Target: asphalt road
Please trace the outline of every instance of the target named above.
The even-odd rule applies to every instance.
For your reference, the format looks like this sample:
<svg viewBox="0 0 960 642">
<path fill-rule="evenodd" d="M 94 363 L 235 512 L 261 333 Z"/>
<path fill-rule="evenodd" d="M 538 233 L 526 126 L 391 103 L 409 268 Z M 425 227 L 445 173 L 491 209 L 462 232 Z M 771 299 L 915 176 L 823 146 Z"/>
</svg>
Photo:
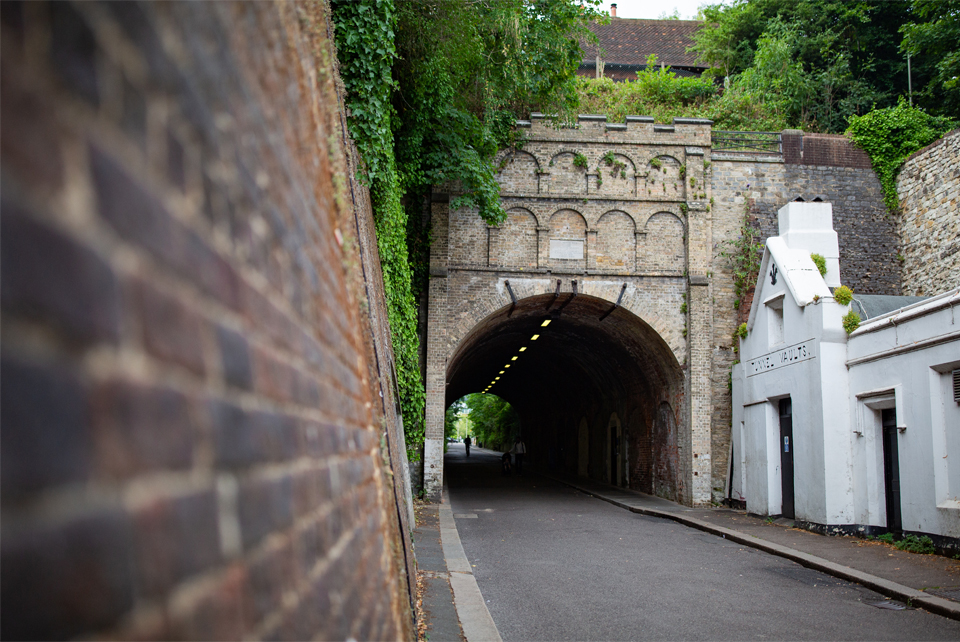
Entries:
<svg viewBox="0 0 960 642">
<path fill-rule="evenodd" d="M 493 619 L 505 641 L 552 640 L 960 640 L 960 623 L 915 609 L 885 610 L 867 603 L 890 601 L 864 588 L 803 567 L 795 563 L 666 520 L 634 514 L 527 471 L 525 477 L 501 477 L 498 454 L 475 450 L 465 459 L 462 444 L 451 444 L 445 461 L 445 475 L 461 541 Z"/>
</svg>

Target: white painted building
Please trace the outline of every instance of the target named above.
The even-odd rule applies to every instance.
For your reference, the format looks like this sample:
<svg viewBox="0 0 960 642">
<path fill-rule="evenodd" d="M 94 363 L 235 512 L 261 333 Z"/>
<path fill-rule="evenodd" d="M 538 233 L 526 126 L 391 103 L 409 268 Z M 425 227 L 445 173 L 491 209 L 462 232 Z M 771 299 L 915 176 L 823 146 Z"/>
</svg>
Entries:
<svg viewBox="0 0 960 642">
<path fill-rule="evenodd" d="M 856 296 L 852 305 L 863 321 L 849 337 L 841 322 L 852 307 L 835 302 L 831 290 L 841 284 L 837 233 L 833 230 L 831 204 L 794 202 L 779 210 L 779 236 L 767 239 L 745 337 L 741 340 L 740 359 L 733 372 L 733 462 L 730 497 L 745 502 L 749 513 L 787 516 L 822 532 L 908 531 L 946 538 L 938 543 L 953 548 L 960 544 L 960 388 L 960 288 L 926 300 L 910 297 Z M 827 275 L 821 276 L 810 255 L 817 252 L 827 259 Z"/>
</svg>

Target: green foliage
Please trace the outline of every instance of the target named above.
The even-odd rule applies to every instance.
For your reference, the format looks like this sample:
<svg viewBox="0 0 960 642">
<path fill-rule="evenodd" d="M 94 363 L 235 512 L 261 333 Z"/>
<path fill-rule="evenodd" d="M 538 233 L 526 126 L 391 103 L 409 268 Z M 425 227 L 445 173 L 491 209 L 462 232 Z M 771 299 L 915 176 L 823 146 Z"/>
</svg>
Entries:
<svg viewBox="0 0 960 642">
<path fill-rule="evenodd" d="M 821 276 L 826 276 L 827 272 L 827 268 L 826 261 L 825 257 L 819 254 L 815 253 L 811 253 L 810 257 L 816 266 Z"/>
<path fill-rule="evenodd" d="M 937 551 L 932 540 L 929 536 L 917 536 L 912 534 L 908 534 L 896 542 L 893 533 L 885 533 L 875 538 L 868 536 L 868 540 L 875 540 L 879 542 L 893 546 L 899 550 L 919 554 L 933 554 Z M 960 559 L 960 555 L 956 558 Z"/>
<path fill-rule="evenodd" d="M 688 307 L 686 302 L 683 302 L 680 307 L 680 312 L 685 315 L 687 312 Z"/>
<path fill-rule="evenodd" d="M 748 335 L 748 331 L 746 322 L 742 322 L 738 327 L 735 333 L 735 335 L 741 339 L 745 339 Z"/>
<path fill-rule="evenodd" d="M 418 458 L 418 448 L 424 437 L 424 390 L 420 376 L 417 327 L 417 311 L 411 284 L 412 274 L 408 258 L 407 239 L 407 217 L 401 202 L 400 180 L 396 166 L 391 125 L 395 114 L 390 101 L 395 86 L 391 74 L 392 65 L 396 57 L 393 28 L 396 20 L 392 2 L 385 0 L 369 0 L 365 2 L 334 4 L 337 33 L 338 56 L 344 71 L 344 83 L 348 91 L 347 105 L 351 113 L 348 125 L 363 162 L 363 178 L 369 183 L 385 289 L 407 445 L 411 458 Z"/>
<path fill-rule="evenodd" d="M 588 165 L 588 161 L 586 157 L 581 153 L 577 152 L 574 156 L 573 165 L 578 168 L 583 170 L 587 169 Z"/>
<path fill-rule="evenodd" d="M 847 334 L 851 334 L 853 332 L 859 327 L 861 319 L 858 313 L 852 310 L 850 310 L 842 319 L 842 325 Z"/>
<path fill-rule="evenodd" d="M 908 534 L 895 544 L 896 548 L 903 551 L 919 554 L 934 554 L 936 549 L 932 540 L 929 536 L 919 536 Z"/>
<path fill-rule="evenodd" d="M 713 119 L 715 129 L 747 130 L 776 130 L 785 127 L 784 121 L 775 117 L 762 96 L 744 96 L 739 93 L 728 91 L 721 93 L 715 83 L 708 77 L 699 78 L 678 76 L 668 67 L 658 67 L 653 55 L 644 69 L 638 72 L 636 81 L 615 82 L 609 78 L 577 78 L 581 111 L 606 115 L 612 121 L 623 122 L 625 115 L 640 114 L 653 116 L 657 122 L 671 122 L 674 117 L 696 117 Z"/>
<path fill-rule="evenodd" d="M 838 0 L 740 0 L 701 8 L 706 26 L 694 36 L 699 59 L 712 65 L 711 74 L 729 77 L 730 92 L 759 98 L 791 126 L 813 131 L 842 132 L 850 115 L 860 115 L 875 107 L 890 107 L 907 92 L 906 51 L 914 51 L 913 78 L 915 86 L 936 85 L 939 99 L 925 103 L 931 113 L 956 114 L 956 109 L 943 99 L 947 90 L 934 79 L 938 63 L 944 68 L 943 80 L 950 78 L 951 58 L 960 48 L 956 0 L 860 0 L 851 3 Z"/>
<path fill-rule="evenodd" d="M 474 393 L 465 396 L 461 400 L 467 410 L 472 431 L 478 441 L 488 447 L 496 449 L 510 446 L 520 433 L 521 426 L 519 416 L 510 404 L 494 394 L 489 393 L 485 394 Z"/>
<path fill-rule="evenodd" d="M 921 109 L 910 106 L 902 99 L 895 107 L 874 110 L 862 116 L 851 116 L 847 133 L 852 140 L 870 156 L 873 167 L 883 187 L 885 203 L 891 211 L 897 211 L 899 206 L 896 188 L 896 177 L 905 160 L 913 153 L 940 138 L 944 133 L 957 126 L 957 121 L 929 115 Z"/>
<path fill-rule="evenodd" d="M 597 0 L 589 0 L 586 7 L 572 0 L 504 0 L 494 3 L 465 0 L 331 0 L 338 54 L 349 112 L 348 127 L 361 156 L 361 178 L 370 188 L 394 349 L 407 444 L 414 459 L 424 438 L 424 392 L 418 359 L 417 306 L 419 291 L 426 286 L 430 228 L 421 224 L 422 207 L 432 186 L 456 180 L 465 192 L 450 207 L 474 207 L 484 220 L 495 225 L 504 219 L 493 160 L 500 148 L 523 145 L 513 123 L 536 108 L 568 118 L 576 111 L 577 87 L 573 74 L 581 58 L 578 38 L 591 36 L 586 26 L 596 15 Z"/>
<path fill-rule="evenodd" d="M 921 89 L 916 97 L 921 104 L 935 114 L 948 115 L 956 118 L 960 113 L 960 0 L 913 0 L 911 10 L 912 21 L 899 28 L 904 37 L 900 47 L 902 52 L 911 54 L 915 77 L 914 86 Z"/>
<path fill-rule="evenodd" d="M 842 285 L 834 289 L 833 296 L 835 301 L 841 305 L 849 305 L 853 298 L 853 291 L 848 286 Z"/>
<path fill-rule="evenodd" d="M 764 246 L 759 240 L 760 234 L 756 226 L 751 223 L 749 216 L 749 206 L 747 204 L 736 239 L 722 241 L 720 245 L 721 249 L 719 254 L 728 260 L 733 271 L 734 291 L 735 295 L 734 308 L 739 309 L 744 295 L 755 285 L 757 279 Z"/>
<path fill-rule="evenodd" d="M 661 169 L 663 165 L 661 160 L 660 159 L 655 157 L 650 162 L 650 166 L 654 168 L 655 169 Z"/>
</svg>

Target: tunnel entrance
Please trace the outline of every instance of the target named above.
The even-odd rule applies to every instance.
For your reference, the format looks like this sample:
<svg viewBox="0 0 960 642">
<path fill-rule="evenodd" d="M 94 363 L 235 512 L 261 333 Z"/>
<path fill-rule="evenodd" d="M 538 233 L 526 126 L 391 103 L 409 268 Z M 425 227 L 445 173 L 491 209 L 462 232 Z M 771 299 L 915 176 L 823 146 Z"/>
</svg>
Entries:
<svg viewBox="0 0 960 642">
<path fill-rule="evenodd" d="M 490 314 L 466 333 L 446 364 L 446 406 L 469 393 L 495 394 L 510 403 L 520 416 L 529 463 L 565 475 L 579 475 L 684 502 L 680 427 L 686 426 L 684 372 L 670 347 L 652 327 L 629 311 L 606 300 L 582 294 L 540 295 L 521 299 Z"/>
</svg>

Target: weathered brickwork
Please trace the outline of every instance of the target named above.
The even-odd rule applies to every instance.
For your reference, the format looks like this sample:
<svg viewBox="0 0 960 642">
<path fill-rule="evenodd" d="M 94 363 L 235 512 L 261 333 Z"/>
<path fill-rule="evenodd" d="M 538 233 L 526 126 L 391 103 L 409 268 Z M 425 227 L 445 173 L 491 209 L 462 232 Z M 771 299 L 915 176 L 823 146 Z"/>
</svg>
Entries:
<svg viewBox="0 0 960 642">
<path fill-rule="evenodd" d="M 723 241 L 736 238 L 744 215 L 760 229 L 760 238 L 777 234 L 776 211 L 789 200 L 818 198 L 833 203 L 846 283 L 861 293 L 899 294 L 900 274 L 895 223 L 886 213 L 879 184 L 865 155 L 843 137 L 784 132 L 782 154 L 711 153 L 709 122 L 679 121 L 672 126 L 656 125 L 648 118 L 630 117 L 625 124 L 610 124 L 601 117 L 581 117 L 576 129 L 551 129 L 536 118 L 519 126 L 528 134 L 522 150 L 504 152 L 500 182 L 507 219 L 499 228 L 484 225 L 473 211 L 435 207 L 430 310 L 431 346 L 428 350 L 428 438 L 442 439 L 442 406 L 452 401 L 450 387 L 462 395 L 453 370 L 480 344 L 482 332 L 506 332 L 492 322 L 505 312 L 523 316 L 525 303 L 555 292 L 561 280 L 557 303 L 588 294 L 620 304 L 659 337 L 683 373 L 681 394 L 666 375 L 659 394 L 647 396 L 638 388 L 619 397 L 608 386 L 575 404 L 527 405 L 527 422 L 539 439 L 528 458 L 536 462 L 538 448 L 545 463 L 605 480 L 614 480 L 611 459 L 618 438 L 627 452 L 619 483 L 692 503 L 721 500 L 724 495 L 730 455 L 730 368 L 736 357 L 732 335 L 739 321 L 729 260 L 721 255 Z M 571 254 L 550 254 L 559 240 Z M 524 417 L 524 399 L 509 399 Z M 611 436 L 609 426 L 614 415 L 619 437 Z M 618 377 L 627 381 L 631 374 L 617 370 Z M 588 448 L 583 462 L 577 452 Z"/>
<path fill-rule="evenodd" d="M 603 117 L 581 117 L 578 128 L 554 130 L 535 115 L 522 151 L 505 152 L 500 190 L 509 218 L 499 227 L 486 226 L 472 210 L 449 211 L 448 206 L 435 203 L 428 332 L 426 481 L 428 493 L 437 491 L 442 472 L 430 463 L 430 441 L 442 439 L 443 410 L 448 400 L 449 365 L 481 322 L 501 312 L 512 300 L 529 301 L 561 290 L 565 301 L 577 296 L 617 306 L 657 337 L 648 370 L 664 370 L 660 387 L 648 382 L 647 392 L 617 393 L 609 388 L 581 399 L 576 408 L 530 409 L 524 435 L 533 443 L 531 458 L 577 471 L 580 425 L 586 422 L 589 446 L 588 474 L 692 503 L 710 502 L 710 338 L 712 319 L 709 279 L 711 234 L 704 160 L 709 152 L 709 122 L 678 119 L 673 126 L 654 125 L 651 119 L 635 118 L 622 125 L 608 124 Z M 612 439 L 620 440 L 622 461 L 616 473 L 607 454 Z M 618 333 L 625 319 L 611 316 L 609 332 Z M 612 438 L 607 430 L 614 414 L 619 433 Z M 661 419 L 656 436 L 651 428 L 664 411 L 672 420 Z M 524 413 L 523 401 L 513 403 Z"/>
<path fill-rule="evenodd" d="M 928 296 L 947 291 L 960 283 L 960 130 L 954 130 L 933 144 L 911 156 L 905 163 L 898 176 L 897 187 L 901 210 L 899 216 L 903 265 L 903 295 Z"/>
<path fill-rule="evenodd" d="M 2 3 L 2 311 L 2 637 L 12 639 L 94 637 L 133 639 L 412 639 L 408 564 L 412 565 L 403 487 L 390 472 L 403 466 L 389 373 L 390 351 L 370 216 L 358 186 L 349 183 L 329 21 L 324 5 L 273 3 Z"/>
</svg>

